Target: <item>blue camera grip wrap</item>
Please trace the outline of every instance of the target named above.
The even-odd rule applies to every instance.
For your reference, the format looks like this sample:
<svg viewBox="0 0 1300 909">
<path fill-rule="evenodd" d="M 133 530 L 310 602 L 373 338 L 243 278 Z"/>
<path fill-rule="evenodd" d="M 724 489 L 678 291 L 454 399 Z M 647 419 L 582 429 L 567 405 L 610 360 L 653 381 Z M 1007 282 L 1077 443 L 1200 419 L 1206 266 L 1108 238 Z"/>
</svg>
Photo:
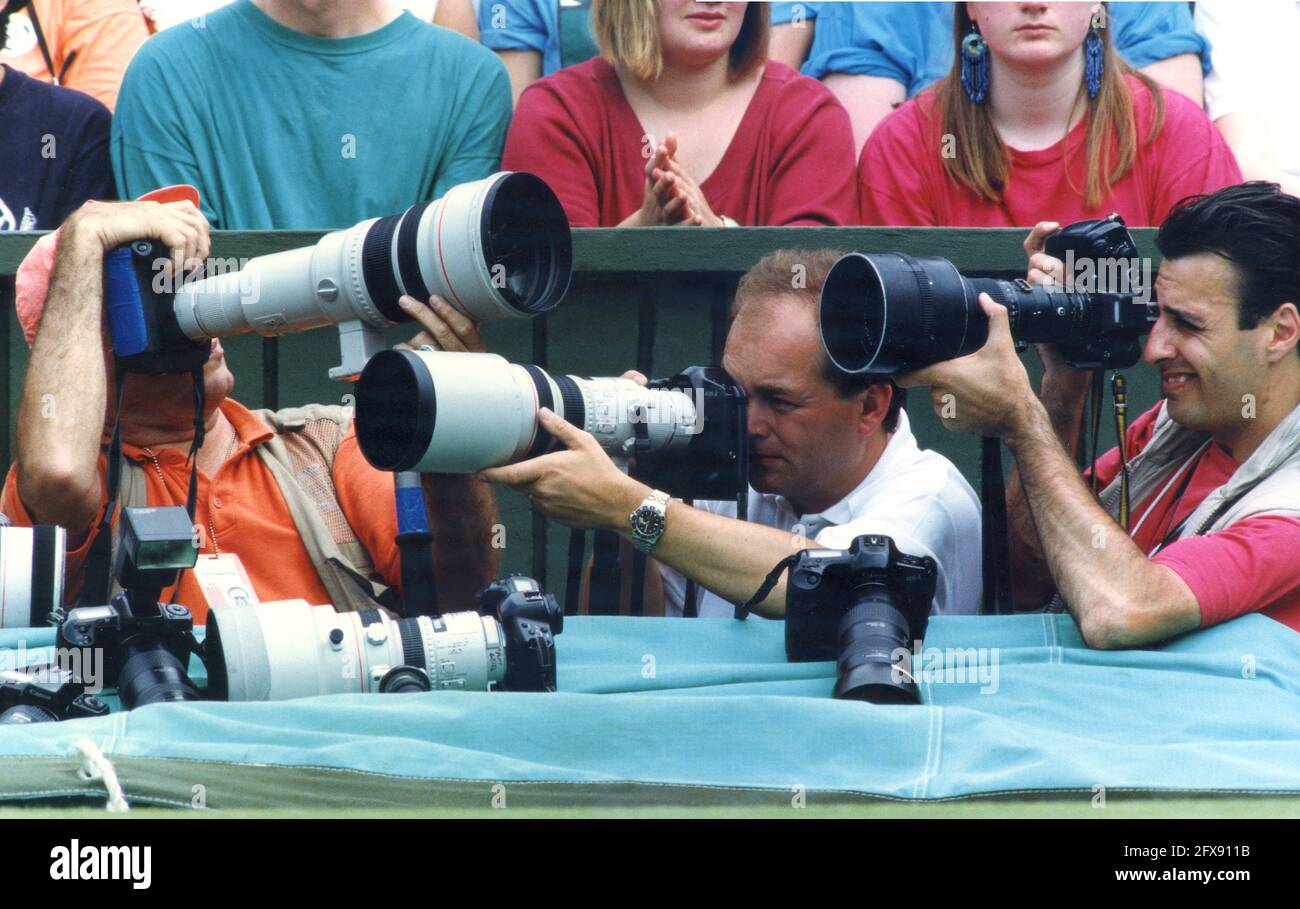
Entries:
<svg viewBox="0 0 1300 909">
<path fill-rule="evenodd" d="M 399 533 L 429 532 L 430 528 L 428 522 L 423 491 L 420 485 L 396 489 L 397 516 Z"/>
<path fill-rule="evenodd" d="M 133 356 L 146 350 L 148 346 L 148 331 L 145 324 L 142 302 L 133 260 L 132 248 L 128 245 L 114 249 L 104 257 L 104 303 L 114 353 L 120 357 Z"/>
</svg>

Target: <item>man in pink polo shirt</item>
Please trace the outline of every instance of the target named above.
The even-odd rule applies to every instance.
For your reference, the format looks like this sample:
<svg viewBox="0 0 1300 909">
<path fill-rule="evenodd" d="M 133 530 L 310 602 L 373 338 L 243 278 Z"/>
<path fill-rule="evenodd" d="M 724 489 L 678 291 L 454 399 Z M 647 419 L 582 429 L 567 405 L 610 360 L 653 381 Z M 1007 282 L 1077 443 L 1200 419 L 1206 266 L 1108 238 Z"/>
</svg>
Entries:
<svg viewBox="0 0 1300 909">
<path fill-rule="evenodd" d="M 1300 199 L 1256 181 L 1181 200 L 1161 226 L 1157 241 L 1163 257 L 1155 287 L 1160 313 L 1145 346 L 1144 359 L 1160 370 L 1164 400 L 1133 422 L 1126 435 L 1132 511 L 1127 533 L 1117 522 L 1119 452 L 1112 450 L 1096 466 L 1102 490 L 1099 503 L 1073 466 L 1089 376 L 1066 366 L 1054 350 L 1042 349 L 1046 374 L 1037 398 L 1012 344 L 1006 309 L 980 296 L 990 320 L 989 340 L 978 353 L 897 378 L 901 386 L 929 384 L 938 410 L 949 427 L 1003 438 L 1017 462 L 1008 489 L 1008 509 L 1018 605 L 1039 607 L 1054 589 L 1076 620 L 1088 645 L 1101 648 L 1135 647 L 1258 610 L 1300 632 L 1300 360 Z M 1064 264 L 1043 252 L 1044 239 L 1059 226 L 1044 221 L 1026 239 L 1031 283 L 1063 283 Z"/>
</svg>

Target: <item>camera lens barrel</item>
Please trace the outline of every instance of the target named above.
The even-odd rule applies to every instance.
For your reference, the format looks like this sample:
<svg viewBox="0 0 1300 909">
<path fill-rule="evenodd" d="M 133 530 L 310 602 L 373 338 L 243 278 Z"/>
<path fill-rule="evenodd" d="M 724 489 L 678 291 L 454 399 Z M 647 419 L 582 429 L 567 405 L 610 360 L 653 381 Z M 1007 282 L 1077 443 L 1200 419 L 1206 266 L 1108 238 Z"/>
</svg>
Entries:
<svg viewBox="0 0 1300 909">
<path fill-rule="evenodd" d="M 377 609 L 337 614 L 329 605 L 311 606 L 301 599 L 254 605 L 215 605 L 209 612 L 206 647 L 210 693 L 214 698 L 238 701 L 277 700 L 336 693 L 444 689 L 487 690 L 497 687 L 505 677 L 507 666 L 506 639 L 497 620 L 470 612 L 392 620 Z"/>
<path fill-rule="evenodd" d="M 464 473 L 528 458 L 553 450 L 557 443 L 536 419 L 539 407 L 546 407 L 590 434 L 610 453 L 625 454 L 629 443 L 641 431 L 653 452 L 683 449 L 698 430 L 699 408 L 692 396 L 676 389 L 650 389 L 623 378 L 587 378 L 551 374 L 537 366 L 512 364 L 495 354 L 390 350 L 372 356 L 356 384 L 356 436 L 363 454 L 372 465 L 381 470 Z"/>
<path fill-rule="evenodd" d="M 66 533 L 62 527 L 51 525 L 39 525 L 34 527 L 0 526 L 0 627 L 34 627 L 48 624 L 50 615 L 62 607 L 64 592 Z"/>
<path fill-rule="evenodd" d="M 199 695 L 180 660 L 156 640 L 136 640 L 125 643 L 127 655 L 118 676 L 117 686 L 119 698 L 127 710 L 150 703 L 199 700 Z"/>
<path fill-rule="evenodd" d="M 529 173 L 505 172 L 454 187 L 438 200 L 419 203 L 398 214 L 369 220 L 322 237 L 315 245 L 254 258 L 242 267 L 187 284 L 175 294 L 173 309 L 182 333 L 196 340 L 253 331 L 270 336 L 356 320 L 378 328 L 411 321 L 397 301 L 404 292 L 424 302 L 437 293 L 475 322 L 532 317 L 555 308 L 567 291 L 572 269 L 571 233 L 561 204 L 543 180 Z"/>
<path fill-rule="evenodd" d="M 862 700 L 877 704 L 920 703 L 920 693 L 911 675 L 899 666 L 899 650 L 908 651 L 911 640 L 911 630 L 893 592 L 883 583 L 870 583 L 857 590 L 852 604 L 846 611 L 839 625 L 836 698 Z"/>
<path fill-rule="evenodd" d="M 1116 294 L 1097 294 L 1031 285 L 1022 280 L 965 277 L 947 259 L 891 253 L 848 253 L 833 265 L 825 281 L 818 306 L 823 347 L 834 366 L 843 372 L 889 375 L 910 371 L 975 352 L 987 341 L 988 321 L 977 299 L 982 292 L 1007 308 L 1011 332 L 1019 342 L 1063 344 L 1093 338 L 1105 331 L 1136 337 L 1146 326 L 1146 310 L 1131 317 L 1115 307 L 1130 305 L 1130 298 Z"/>
<path fill-rule="evenodd" d="M 26 724 L 42 722 L 54 722 L 59 720 L 59 716 L 47 708 L 33 704 L 20 704 L 0 713 L 0 725 L 19 724 Z"/>
</svg>

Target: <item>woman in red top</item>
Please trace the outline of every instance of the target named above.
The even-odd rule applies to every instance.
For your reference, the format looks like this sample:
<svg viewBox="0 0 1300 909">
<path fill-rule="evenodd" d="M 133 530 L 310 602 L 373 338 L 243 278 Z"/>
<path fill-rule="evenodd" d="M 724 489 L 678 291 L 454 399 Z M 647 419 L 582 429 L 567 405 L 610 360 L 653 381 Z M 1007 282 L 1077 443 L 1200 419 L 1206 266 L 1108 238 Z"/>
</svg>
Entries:
<svg viewBox="0 0 1300 909">
<path fill-rule="evenodd" d="M 1157 226 L 1179 198 L 1241 182 L 1241 173 L 1227 145 L 1196 103 L 1131 69 L 1113 50 L 1102 4 L 971 3 L 955 6 L 956 63 L 947 77 L 888 116 L 871 135 L 858 166 L 862 224 L 922 226 L 1027 226 L 1049 219 L 1064 223 L 1119 212 L 1131 226 Z"/>
<path fill-rule="evenodd" d="M 531 171 L 546 180 L 559 197 L 573 226 L 728 225 L 835 225 L 853 222 L 857 208 L 852 135 L 847 112 L 823 85 L 767 58 L 768 8 L 760 3 L 703 3 L 692 0 L 592 0 L 592 27 L 603 56 L 555 73 L 533 84 L 522 94 L 504 147 L 503 169 Z"/>
</svg>

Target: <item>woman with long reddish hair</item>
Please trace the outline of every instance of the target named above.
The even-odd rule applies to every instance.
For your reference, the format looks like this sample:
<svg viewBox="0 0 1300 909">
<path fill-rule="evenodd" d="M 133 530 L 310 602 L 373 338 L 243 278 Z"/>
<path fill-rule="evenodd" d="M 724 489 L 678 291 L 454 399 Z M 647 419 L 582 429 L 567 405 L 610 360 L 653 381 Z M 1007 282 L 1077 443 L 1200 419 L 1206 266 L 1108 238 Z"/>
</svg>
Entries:
<svg viewBox="0 0 1300 909">
<path fill-rule="evenodd" d="M 853 222 L 857 207 L 852 136 L 847 113 L 824 85 L 768 58 L 768 6 L 762 3 L 698 2 L 691 0 L 592 0 L 592 27 L 602 57 L 559 71 L 531 85 L 520 98 L 504 149 L 502 168 L 529 171 L 545 179 L 559 197 L 573 226 L 731 225 L 833 225 Z"/>
<path fill-rule="evenodd" d="M 1243 179 L 1231 152 L 1197 104 L 1129 67 L 1112 48 L 1104 3 L 957 3 L 954 19 L 955 63 L 948 76 L 884 119 L 865 146 L 857 169 L 863 224 L 959 226 L 1031 226 L 1045 219 L 1066 222 L 1119 212 L 1130 225 L 1159 225 L 1175 202 L 1188 195 L 1210 192 Z"/>
</svg>

